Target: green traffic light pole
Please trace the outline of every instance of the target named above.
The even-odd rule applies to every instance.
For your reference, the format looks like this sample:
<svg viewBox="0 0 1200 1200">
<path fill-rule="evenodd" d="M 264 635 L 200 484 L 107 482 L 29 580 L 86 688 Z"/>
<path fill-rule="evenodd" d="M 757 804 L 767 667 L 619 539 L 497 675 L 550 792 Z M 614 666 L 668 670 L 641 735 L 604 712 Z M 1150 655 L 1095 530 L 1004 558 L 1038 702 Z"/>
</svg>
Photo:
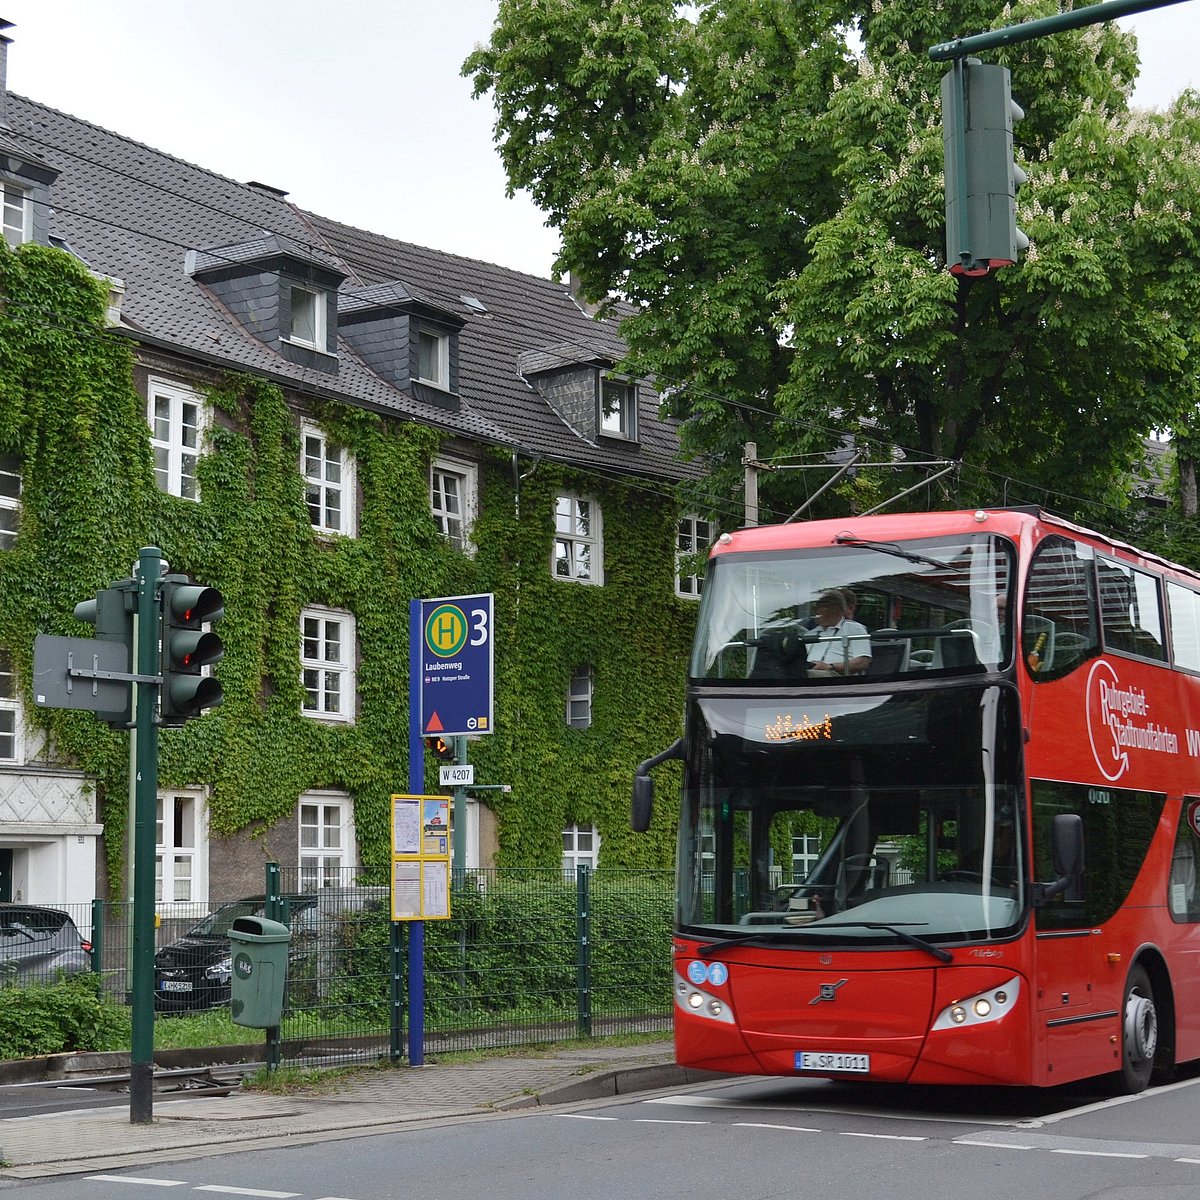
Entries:
<svg viewBox="0 0 1200 1200">
<path fill-rule="evenodd" d="M 158 682 L 136 681 L 133 807 L 134 822 L 131 830 L 133 878 L 132 1018 L 130 1090 L 130 1124 L 150 1124 L 153 1113 L 154 947 L 154 896 L 158 754 L 158 736 L 155 721 Z M 155 546 L 140 549 L 136 571 L 137 601 L 136 672 L 137 677 L 159 677 L 160 633 L 158 590 L 163 567 L 161 551 Z"/>
<path fill-rule="evenodd" d="M 938 44 L 929 49 L 928 56 L 933 61 L 959 60 L 977 51 L 1039 38 L 1071 29 L 1115 19 L 1120 17 L 1184 2 L 1184 0 L 1104 0 L 1098 3 L 1056 15 Z"/>
</svg>

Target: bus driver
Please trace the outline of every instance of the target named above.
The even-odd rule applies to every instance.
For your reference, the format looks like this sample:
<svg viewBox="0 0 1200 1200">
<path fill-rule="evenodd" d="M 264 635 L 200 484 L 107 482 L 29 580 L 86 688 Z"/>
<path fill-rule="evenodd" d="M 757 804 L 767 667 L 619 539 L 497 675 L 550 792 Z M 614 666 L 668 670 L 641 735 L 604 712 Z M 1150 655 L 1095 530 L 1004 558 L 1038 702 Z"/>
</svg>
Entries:
<svg viewBox="0 0 1200 1200">
<path fill-rule="evenodd" d="M 831 590 L 819 595 L 813 606 L 817 621 L 814 631 L 820 637 L 816 643 L 808 646 L 808 675 L 814 679 L 831 674 L 846 675 L 864 672 L 871 661 L 870 638 L 866 627 L 847 615 L 845 599 L 839 590 Z"/>
</svg>

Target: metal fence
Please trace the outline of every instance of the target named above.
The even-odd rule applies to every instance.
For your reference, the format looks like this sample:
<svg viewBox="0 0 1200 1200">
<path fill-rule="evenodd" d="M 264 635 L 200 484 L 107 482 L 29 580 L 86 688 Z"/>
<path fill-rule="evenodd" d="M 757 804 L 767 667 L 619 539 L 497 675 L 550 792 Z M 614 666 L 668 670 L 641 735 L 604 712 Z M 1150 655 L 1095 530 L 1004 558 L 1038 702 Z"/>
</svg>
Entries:
<svg viewBox="0 0 1200 1200">
<path fill-rule="evenodd" d="M 424 922 L 422 978 L 409 980 L 411 926 L 391 921 L 388 888 L 360 883 L 355 872 L 326 872 L 317 888 L 310 877 L 269 864 L 259 914 L 285 922 L 290 930 L 284 1012 L 277 1045 L 267 1045 L 267 1057 L 302 1063 L 410 1056 L 408 1001 L 423 982 L 424 1052 L 526 1045 L 551 1040 L 670 1028 L 673 882 L 669 871 L 523 870 L 473 870 L 453 879 L 450 919 Z M 230 962 L 227 922 L 207 915 L 227 911 L 216 901 L 195 911 L 175 906 L 158 920 L 155 977 L 157 1019 L 179 1020 L 228 1009 Z M 63 906 L 92 945 L 92 963 L 110 997 L 127 1000 L 130 936 L 129 905 L 97 900 L 90 905 Z M 252 1043 L 264 1036 L 246 1028 L 243 1042 Z"/>
</svg>

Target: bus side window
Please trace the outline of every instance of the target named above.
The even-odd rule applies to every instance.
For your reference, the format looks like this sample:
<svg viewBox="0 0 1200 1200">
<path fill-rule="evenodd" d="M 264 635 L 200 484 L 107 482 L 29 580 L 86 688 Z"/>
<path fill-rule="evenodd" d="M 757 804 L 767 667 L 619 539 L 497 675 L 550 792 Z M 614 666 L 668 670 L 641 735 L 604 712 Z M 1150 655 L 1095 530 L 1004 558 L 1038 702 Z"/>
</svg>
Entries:
<svg viewBox="0 0 1200 1200">
<path fill-rule="evenodd" d="M 1167 593 L 1171 630 L 1172 655 L 1175 665 L 1186 670 L 1200 672 L 1200 595 L 1168 580 Z"/>
<path fill-rule="evenodd" d="M 1035 552 L 1028 577 L 1021 620 L 1021 655 L 1035 682 L 1060 678 L 1099 652 L 1099 638 L 1091 548 L 1062 537 L 1052 536 L 1043 541 Z"/>
<path fill-rule="evenodd" d="M 1197 895 L 1197 855 L 1200 848 L 1196 834 L 1192 830 L 1188 815 L 1190 809 L 1200 804 L 1200 799 L 1185 797 L 1174 848 L 1168 885 L 1168 907 L 1172 920 L 1177 923 L 1200 923 L 1200 899 Z"/>
<path fill-rule="evenodd" d="M 1105 647 L 1135 655 L 1160 661 L 1165 658 L 1165 643 L 1157 577 L 1109 559 L 1099 558 L 1101 617 Z"/>
</svg>

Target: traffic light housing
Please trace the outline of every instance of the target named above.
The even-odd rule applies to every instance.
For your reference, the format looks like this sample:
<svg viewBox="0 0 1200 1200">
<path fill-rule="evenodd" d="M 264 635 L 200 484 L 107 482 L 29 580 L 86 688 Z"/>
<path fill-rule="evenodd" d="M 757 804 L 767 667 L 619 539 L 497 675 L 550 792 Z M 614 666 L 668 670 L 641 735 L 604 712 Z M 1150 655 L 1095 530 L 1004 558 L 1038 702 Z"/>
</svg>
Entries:
<svg viewBox="0 0 1200 1200">
<path fill-rule="evenodd" d="M 201 715 L 203 709 L 219 706 L 224 695 L 218 679 L 203 674 L 203 667 L 217 662 L 223 657 L 224 647 L 218 634 L 202 629 L 205 624 L 216 624 L 224 615 L 223 599 L 218 589 L 195 583 L 181 575 L 166 575 L 161 582 L 162 682 L 160 701 L 160 723 L 165 726 L 180 726 L 190 719 Z"/>
<path fill-rule="evenodd" d="M 453 743 L 440 736 L 425 737 L 425 746 L 429 754 L 437 760 L 448 762 L 453 760 L 455 756 Z"/>
<path fill-rule="evenodd" d="M 124 658 L 119 670 L 129 674 L 134 654 L 133 618 L 136 605 L 136 593 L 133 580 L 125 580 L 113 586 L 100 590 L 93 599 L 81 601 L 74 608 L 75 619 L 95 627 L 95 637 L 99 640 L 118 643 L 124 646 Z M 123 708 L 109 711 L 100 711 L 96 714 L 110 725 L 124 727 L 133 724 L 132 687 L 126 683 L 126 692 L 129 698 Z"/>
<path fill-rule="evenodd" d="M 1016 225 L 1015 198 L 1026 173 L 1014 162 L 1012 124 L 1025 115 L 1011 97 L 1009 69 L 970 57 L 958 60 L 941 81 L 948 267 L 953 274 L 981 276 L 990 270 L 1017 263 L 1019 252 L 1027 248 L 1030 240 Z"/>
</svg>

